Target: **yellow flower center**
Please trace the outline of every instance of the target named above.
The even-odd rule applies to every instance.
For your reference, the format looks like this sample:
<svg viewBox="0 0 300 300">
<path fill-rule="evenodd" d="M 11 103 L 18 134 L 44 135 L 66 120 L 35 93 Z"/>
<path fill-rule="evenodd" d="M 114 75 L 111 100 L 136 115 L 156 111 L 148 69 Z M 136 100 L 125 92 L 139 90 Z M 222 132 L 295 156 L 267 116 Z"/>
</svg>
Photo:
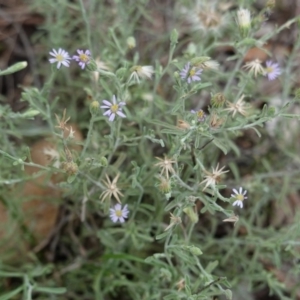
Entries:
<svg viewBox="0 0 300 300">
<path fill-rule="evenodd" d="M 204 111 L 203 110 L 199 110 L 197 113 L 197 117 L 201 119 L 202 118 L 204 117 Z"/>
<path fill-rule="evenodd" d="M 189 76 L 192 77 L 196 74 L 196 72 L 195 68 L 192 68 L 189 72 Z"/>
<path fill-rule="evenodd" d="M 271 67 L 267 67 L 266 70 L 267 73 L 269 74 L 273 72 L 275 70 Z"/>
<path fill-rule="evenodd" d="M 89 57 L 85 54 L 83 53 L 79 55 L 79 59 L 83 62 L 87 62 L 89 59 Z"/>
<path fill-rule="evenodd" d="M 61 54 L 57 54 L 56 57 L 57 61 L 61 62 L 65 59 L 64 58 Z"/>
<path fill-rule="evenodd" d="M 142 66 L 135 66 L 135 70 L 138 74 L 139 73 L 142 71 Z"/>
<path fill-rule="evenodd" d="M 117 217 L 122 217 L 122 211 L 120 210 L 115 210 L 115 213 Z"/>
<path fill-rule="evenodd" d="M 170 192 L 171 188 L 169 181 L 165 180 L 166 179 L 161 179 L 161 181 L 159 185 L 159 188 L 161 192 L 166 193 Z"/>
<path fill-rule="evenodd" d="M 236 197 L 237 200 L 242 201 L 244 200 L 244 195 L 240 194 L 237 194 Z"/>
<path fill-rule="evenodd" d="M 119 107 L 118 104 L 113 104 L 110 109 L 112 113 L 116 113 L 117 112 Z"/>
</svg>

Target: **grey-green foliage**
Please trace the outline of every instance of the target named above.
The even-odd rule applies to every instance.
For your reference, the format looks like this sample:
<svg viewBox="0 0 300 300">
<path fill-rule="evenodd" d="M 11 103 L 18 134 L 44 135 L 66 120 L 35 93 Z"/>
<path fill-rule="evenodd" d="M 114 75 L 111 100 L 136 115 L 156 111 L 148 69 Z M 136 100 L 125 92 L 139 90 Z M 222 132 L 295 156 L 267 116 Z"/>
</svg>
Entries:
<svg viewBox="0 0 300 300">
<path fill-rule="evenodd" d="M 293 19 L 258 39 L 254 38 L 257 28 L 264 25 L 260 17 L 264 12 L 254 14 L 252 26 L 247 32 L 239 30 L 235 18 L 236 11 L 223 14 L 226 21 L 214 30 L 189 27 L 186 17 L 191 1 L 178 1 L 173 10 L 159 3 L 152 7 L 150 1 L 83 1 L 74 2 L 35 0 L 31 4 L 45 16 L 45 22 L 42 26 L 47 32 L 44 36 L 38 31 L 33 40 L 42 43 L 46 50 L 61 47 L 72 53 L 77 49 L 91 49 L 94 61 L 99 56 L 109 69 L 97 69 L 99 77 L 95 83 L 91 69 L 81 71 L 72 61 L 72 67 L 57 69 L 42 60 L 47 54 L 37 58 L 39 68 L 35 73 L 46 75 L 45 87 L 41 90 L 31 86 L 25 89 L 21 99 L 29 104 L 26 113 L 14 113 L 6 106 L 1 106 L 1 121 L 6 129 L 0 133 L 5 141 L 0 158 L 4 169 L 0 179 L 5 191 L 19 181 L 23 173 L 11 171 L 25 164 L 26 150 L 20 151 L 8 137 L 39 136 L 51 132 L 60 139 L 61 146 L 66 144 L 56 127 L 55 114 L 62 116 L 64 107 L 72 121 L 76 121 L 86 134 L 81 154 L 73 158 L 80 170 L 59 185 L 65 189 L 65 198 L 72 200 L 66 204 L 76 224 L 70 221 L 69 225 L 77 234 L 66 235 L 59 241 L 70 248 L 70 256 L 55 262 L 55 270 L 42 259 L 20 266 L 17 271 L 3 264 L 0 277 L 21 277 L 21 284 L 10 291 L 2 284 L 0 300 L 13 299 L 17 294 L 28 300 L 37 295 L 43 299 L 72 299 L 77 296 L 86 299 L 214 299 L 219 296 L 228 299 L 240 298 L 264 287 L 281 299 L 294 299 L 298 288 L 298 250 L 299 217 L 291 214 L 287 223 L 276 227 L 271 221 L 276 203 L 288 210 L 288 195 L 296 191 L 299 181 L 297 147 L 284 146 L 285 126 L 277 128 L 273 138 L 265 128 L 268 121 L 280 119 L 283 124 L 290 118 L 299 120 L 299 116 L 290 110 L 297 105 L 299 98 L 286 78 L 293 75 L 286 72 L 279 80 L 285 85 L 278 95 L 285 98 L 285 103 L 276 108 L 270 103 L 260 107 L 256 99 L 263 98 L 267 104 L 271 97 L 257 92 L 256 86 L 264 77 L 253 78 L 243 67 L 244 56 L 252 46 L 261 46 L 298 20 Z M 232 47 L 236 54 L 227 61 L 221 60 L 218 70 L 203 69 L 200 82 L 189 84 L 178 74 L 188 61 L 207 62 L 221 45 Z M 106 175 L 113 179 L 119 172 L 120 176 L 117 185 L 123 194 L 121 201 L 129 206 L 129 219 L 120 226 L 114 225 L 109 218 L 109 210 L 116 202 L 114 197 L 102 201 L 98 198 L 105 189 Z M 124 109 L 127 118 L 108 122 L 101 109 L 90 111 L 90 98 L 94 101 L 111 100 L 113 94 L 127 103 Z M 152 65 L 155 71 L 152 80 L 141 79 L 140 85 L 130 82 L 130 68 L 135 65 Z M 241 187 L 248 191 L 243 210 L 232 206 L 231 189 Z M 172 27 L 157 34 L 155 14 L 163 8 Z M 251 133 L 258 142 L 248 154 L 236 143 L 236 139 Z M 202 182 L 218 166 L 230 171 L 205 188 Z M 172 171 L 160 173 L 157 157 L 164 158 L 172 160 Z M 292 70 L 293 59 L 299 48 L 299 39 L 282 69 L 282 73 Z M 206 119 L 202 123 L 189 110 L 206 108 Z M 35 121 L 27 121 L 37 115 L 44 121 L 45 128 L 33 130 Z M 127 49 L 126 40 L 135 35 L 139 43 L 136 49 Z M 220 92 L 226 100 L 218 106 L 209 100 Z M 261 145 L 272 140 L 274 153 L 264 153 Z M 221 221 L 239 214 L 239 219 L 235 226 Z M 243 100 L 243 110 L 227 110 L 239 100 Z M 292 284 L 282 282 L 278 272 L 290 277 Z M 179 222 L 168 228 L 171 215 Z M 55 172 L 54 167 L 42 167 L 46 171 Z M 183 121 L 186 127 L 178 126 L 177 120 Z"/>
</svg>

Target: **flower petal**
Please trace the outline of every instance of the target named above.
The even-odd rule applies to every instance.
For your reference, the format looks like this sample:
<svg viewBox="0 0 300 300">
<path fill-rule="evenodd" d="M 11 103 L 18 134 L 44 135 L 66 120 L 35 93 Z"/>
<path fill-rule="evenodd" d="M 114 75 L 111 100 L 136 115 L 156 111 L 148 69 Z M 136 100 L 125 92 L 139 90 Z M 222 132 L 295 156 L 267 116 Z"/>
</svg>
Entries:
<svg viewBox="0 0 300 300">
<path fill-rule="evenodd" d="M 102 115 L 106 116 L 106 115 L 110 116 L 112 114 L 111 110 L 108 110 Z"/>
<path fill-rule="evenodd" d="M 113 105 L 109 102 L 110 101 L 104 100 L 101 102 L 105 104 L 110 107 Z"/>
<path fill-rule="evenodd" d="M 123 112 L 119 111 L 117 111 L 117 113 L 120 117 L 125 118 L 126 118 L 126 116 Z"/>
<path fill-rule="evenodd" d="M 111 113 L 110 118 L 109 116 L 109 121 L 111 121 L 112 122 L 115 118 L 116 114 L 115 113 Z"/>
<path fill-rule="evenodd" d="M 64 66 L 69 67 L 69 64 L 71 64 L 67 61 L 63 61 L 61 62 Z"/>
<path fill-rule="evenodd" d="M 118 217 L 116 216 L 111 216 L 111 220 L 115 223 L 118 221 Z"/>
<path fill-rule="evenodd" d="M 121 204 L 116 204 L 114 207 L 115 210 L 122 210 L 122 208 Z"/>
</svg>

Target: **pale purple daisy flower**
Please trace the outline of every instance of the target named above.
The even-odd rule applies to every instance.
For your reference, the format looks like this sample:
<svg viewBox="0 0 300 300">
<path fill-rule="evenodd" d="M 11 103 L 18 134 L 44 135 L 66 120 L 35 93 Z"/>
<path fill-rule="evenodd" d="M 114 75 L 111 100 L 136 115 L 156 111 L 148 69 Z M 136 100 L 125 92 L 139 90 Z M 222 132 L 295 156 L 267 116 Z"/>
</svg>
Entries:
<svg viewBox="0 0 300 300">
<path fill-rule="evenodd" d="M 67 67 L 69 67 L 70 61 L 71 59 L 68 53 L 64 50 L 60 48 L 59 49 L 59 50 L 52 49 L 52 52 L 49 52 L 50 55 L 54 57 L 55 58 L 50 58 L 49 61 L 52 65 L 52 63 L 57 63 L 57 69 L 58 69 L 63 65 Z"/>
<path fill-rule="evenodd" d="M 77 51 L 78 55 L 74 55 L 73 58 L 75 61 L 79 62 L 79 66 L 83 69 L 84 69 L 86 65 L 90 62 L 91 54 L 89 50 L 80 50 L 78 49 Z"/>
<path fill-rule="evenodd" d="M 186 80 L 189 84 L 194 81 L 199 81 L 201 80 L 200 76 L 203 70 L 202 69 L 198 69 L 195 67 L 190 67 L 190 62 L 188 62 L 180 73 L 181 79 Z"/>
<path fill-rule="evenodd" d="M 281 71 L 278 63 L 274 63 L 270 60 L 266 62 L 266 68 L 264 69 L 265 73 L 265 74 L 268 78 L 269 81 L 271 81 L 277 78 L 281 73 Z"/>
<path fill-rule="evenodd" d="M 243 208 L 243 201 L 248 198 L 245 196 L 247 192 L 247 190 L 244 190 L 244 192 L 242 187 L 240 187 L 238 192 L 236 189 L 233 189 L 234 194 L 230 195 L 237 200 L 233 203 L 233 206 L 241 206 L 239 207 Z"/>
<path fill-rule="evenodd" d="M 108 115 L 109 117 L 109 121 L 113 121 L 115 118 L 116 114 L 123 118 L 126 118 L 126 116 L 122 111 L 122 107 L 120 106 L 125 106 L 126 104 L 125 102 L 121 102 L 117 103 L 115 95 L 113 95 L 112 99 L 112 103 L 106 100 L 103 100 L 102 103 L 105 104 L 101 106 L 101 108 L 108 109 L 103 115 L 105 116 Z"/>
<path fill-rule="evenodd" d="M 110 209 L 110 217 L 112 221 L 113 222 L 115 223 L 119 221 L 122 223 L 124 223 L 126 218 L 128 218 L 129 211 L 127 207 L 127 205 L 126 204 L 122 210 L 122 204 L 117 204 L 114 206 L 115 207 Z"/>
<path fill-rule="evenodd" d="M 193 114 L 196 114 L 197 117 L 199 122 L 203 122 L 206 118 L 206 116 L 203 110 L 201 109 L 196 111 L 194 110 L 189 111 Z"/>
</svg>

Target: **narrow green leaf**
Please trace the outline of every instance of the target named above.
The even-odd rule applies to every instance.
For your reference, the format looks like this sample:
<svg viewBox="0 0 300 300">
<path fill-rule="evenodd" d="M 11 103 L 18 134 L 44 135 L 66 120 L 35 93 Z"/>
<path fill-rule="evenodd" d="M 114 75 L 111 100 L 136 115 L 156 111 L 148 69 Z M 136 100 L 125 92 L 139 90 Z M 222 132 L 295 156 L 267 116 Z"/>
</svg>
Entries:
<svg viewBox="0 0 300 300">
<path fill-rule="evenodd" d="M 232 291 L 228 289 L 227 288 L 224 292 L 225 295 L 228 300 L 232 300 L 232 295 L 233 297 L 232 292 Z"/>
<path fill-rule="evenodd" d="M 218 266 L 219 262 L 216 260 L 217 261 L 210 262 L 206 268 L 207 269 L 205 269 L 207 273 L 212 273 L 214 269 Z"/>
<path fill-rule="evenodd" d="M 23 289 L 23 286 L 20 286 L 20 287 L 13 291 L 5 294 L 1 296 L 0 295 L 0 300 L 7 300 L 11 299 L 16 295 L 20 293 Z"/>
<path fill-rule="evenodd" d="M 163 233 L 156 236 L 156 240 L 159 240 L 164 238 L 168 236 L 170 233 L 169 231 L 165 231 L 167 232 L 163 232 Z"/>
<path fill-rule="evenodd" d="M 15 64 L 14 65 L 9 67 L 5 70 L 0 70 L 0 75 L 8 75 L 19 71 L 27 67 L 27 65 L 28 65 L 26 61 L 22 61 L 24 62 L 19 62 Z"/>
<path fill-rule="evenodd" d="M 53 294 L 62 294 L 66 292 L 68 290 L 64 287 L 35 287 L 35 289 L 34 290 L 38 292 Z"/>
<path fill-rule="evenodd" d="M 219 141 L 219 140 L 215 138 L 212 142 L 219 148 L 222 150 L 225 155 L 226 155 L 228 151 L 224 144 Z"/>
</svg>

